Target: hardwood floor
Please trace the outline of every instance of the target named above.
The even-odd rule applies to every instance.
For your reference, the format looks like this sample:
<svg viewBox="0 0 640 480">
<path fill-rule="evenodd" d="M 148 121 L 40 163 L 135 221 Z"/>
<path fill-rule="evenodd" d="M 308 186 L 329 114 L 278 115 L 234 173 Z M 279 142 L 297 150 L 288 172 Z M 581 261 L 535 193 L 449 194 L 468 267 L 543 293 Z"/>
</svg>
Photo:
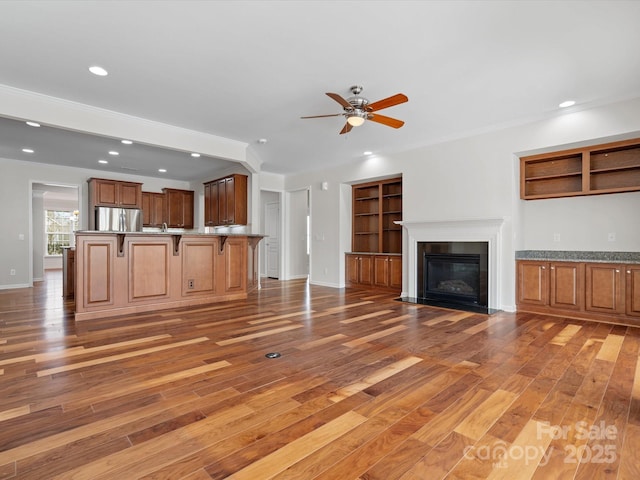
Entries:
<svg viewBox="0 0 640 480">
<path fill-rule="evenodd" d="M 303 281 L 263 280 L 263 289 L 243 301 L 74 323 L 71 304 L 63 302 L 60 272 L 48 272 L 45 281 L 30 289 L 0 291 L 0 478 L 43 479 L 330 479 L 631 479 L 640 479 L 640 329 L 527 314 L 500 313 L 489 316 L 397 302 L 391 294 L 310 286 Z M 269 352 L 280 352 L 280 358 L 264 357 Z"/>
</svg>

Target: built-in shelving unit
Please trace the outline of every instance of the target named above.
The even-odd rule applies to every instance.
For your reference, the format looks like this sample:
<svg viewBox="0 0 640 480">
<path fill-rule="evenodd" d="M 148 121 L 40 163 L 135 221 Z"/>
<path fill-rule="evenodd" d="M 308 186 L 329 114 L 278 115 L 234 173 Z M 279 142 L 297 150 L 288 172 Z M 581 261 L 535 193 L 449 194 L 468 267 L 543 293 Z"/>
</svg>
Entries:
<svg viewBox="0 0 640 480">
<path fill-rule="evenodd" d="M 393 222 L 402 220 L 402 178 L 396 178 L 387 180 L 366 183 L 353 186 L 353 225 L 352 252 L 387 253 L 402 253 L 402 238 L 401 227 Z"/>
<path fill-rule="evenodd" d="M 520 158 L 521 198 L 525 200 L 636 191 L 640 190 L 640 139 L 636 139 L 525 157 Z"/>
</svg>

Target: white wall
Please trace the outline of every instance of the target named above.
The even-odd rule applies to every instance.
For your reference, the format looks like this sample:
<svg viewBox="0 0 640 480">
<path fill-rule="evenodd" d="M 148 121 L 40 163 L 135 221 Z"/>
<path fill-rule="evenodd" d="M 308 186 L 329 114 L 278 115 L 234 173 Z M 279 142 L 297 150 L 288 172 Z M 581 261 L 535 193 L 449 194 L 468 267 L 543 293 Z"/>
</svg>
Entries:
<svg viewBox="0 0 640 480">
<path fill-rule="evenodd" d="M 373 157 L 335 169 L 312 172 L 286 177 L 286 189 L 290 191 L 312 185 L 311 226 L 312 236 L 311 283 L 344 286 L 344 253 L 350 249 L 345 239 L 350 231 L 349 189 L 341 188 L 348 184 L 399 174 L 403 175 L 403 221 L 426 221 L 504 218 L 502 253 L 501 294 L 504 309 L 512 309 L 515 304 L 514 252 L 521 249 L 590 250 L 640 251 L 640 193 L 611 194 L 592 197 L 523 201 L 519 199 L 519 155 L 564 149 L 580 144 L 601 143 L 615 139 L 640 137 L 640 99 L 568 113 L 553 118 L 429 146 L 386 157 Z M 562 242 L 550 244 L 554 233 L 561 233 Z M 606 242 L 610 232 L 616 232 L 617 242 Z M 328 181 L 329 191 L 321 190 L 320 183 Z"/>
</svg>

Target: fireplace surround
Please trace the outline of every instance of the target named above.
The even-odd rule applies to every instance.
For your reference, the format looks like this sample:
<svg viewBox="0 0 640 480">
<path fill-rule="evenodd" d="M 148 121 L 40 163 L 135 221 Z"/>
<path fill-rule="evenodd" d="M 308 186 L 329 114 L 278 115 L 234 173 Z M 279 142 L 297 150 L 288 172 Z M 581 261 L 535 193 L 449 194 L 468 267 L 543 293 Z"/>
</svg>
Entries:
<svg viewBox="0 0 640 480">
<path fill-rule="evenodd" d="M 483 313 L 492 313 L 500 309 L 500 274 L 502 267 L 502 241 L 504 218 L 491 218 L 489 219 L 472 219 L 437 221 L 407 221 L 399 222 L 405 231 L 404 246 L 405 258 L 404 267 L 405 273 L 402 300 L 423 303 L 434 303 L 439 300 L 419 300 L 422 287 L 424 270 L 424 252 L 418 245 L 422 243 L 481 243 L 486 245 L 486 255 L 482 262 L 486 261 L 486 278 L 477 282 L 486 281 L 486 303 L 483 298 L 478 300 L 478 305 L 460 309 L 476 311 Z M 481 254 L 476 251 L 466 252 L 457 251 L 453 253 L 465 255 L 474 255 Z M 441 299 L 442 303 L 450 303 Z M 457 266 L 458 269 L 467 267 Z M 449 288 L 454 288 L 449 283 Z"/>
</svg>

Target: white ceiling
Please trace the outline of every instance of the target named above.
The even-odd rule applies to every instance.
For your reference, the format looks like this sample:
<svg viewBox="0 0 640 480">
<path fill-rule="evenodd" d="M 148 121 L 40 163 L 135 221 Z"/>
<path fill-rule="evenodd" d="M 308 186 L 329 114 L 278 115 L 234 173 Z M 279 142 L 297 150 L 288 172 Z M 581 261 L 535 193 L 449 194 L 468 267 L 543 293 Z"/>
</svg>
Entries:
<svg viewBox="0 0 640 480">
<path fill-rule="evenodd" d="M 560 114 L 557 105 L 568 98 L 578 101 L 574 109 L 640 97 L 640 1 L 197 1 L 4 1 L 0 2 L 0 84 L 247 143 L 262 162 L 262 171 L 287 174 L 335 166 L 359 160 L 366 149 L 383 155 L 495 128 Z M 363 95 L 373 101 L 401 92 L 409 96 L 409 102 L 379 112 L 407 122 L 400 130 L 369 122 L 345 135 L 338 135 L 345 121 L 340 117 L 301 120 L 301 116 L 341 113 L 341 107 L 324 94 L 331 91 L 346 97 L 352 84 L 364 85 Z M 38 145 L 37 160 L 91 168 L 116 139 L 104 139 L 48 128 L 46 142 Z M 191 180 L 219 167 L 212 158 L 202 158 L 202 165 L 185 167 L 184 153 L 134 145 L 115 168 L 133 168 L 137 174 L 156 176 L 159 163 L 166 164 L 168 178 Z M 0 157 L 35 160 L 19 150 L 40 141 L 45 130 L 0 121 Z M 92 76 L 86 69 L 96 63 L 110 71 L 107 77 Z"/>
</svg>

